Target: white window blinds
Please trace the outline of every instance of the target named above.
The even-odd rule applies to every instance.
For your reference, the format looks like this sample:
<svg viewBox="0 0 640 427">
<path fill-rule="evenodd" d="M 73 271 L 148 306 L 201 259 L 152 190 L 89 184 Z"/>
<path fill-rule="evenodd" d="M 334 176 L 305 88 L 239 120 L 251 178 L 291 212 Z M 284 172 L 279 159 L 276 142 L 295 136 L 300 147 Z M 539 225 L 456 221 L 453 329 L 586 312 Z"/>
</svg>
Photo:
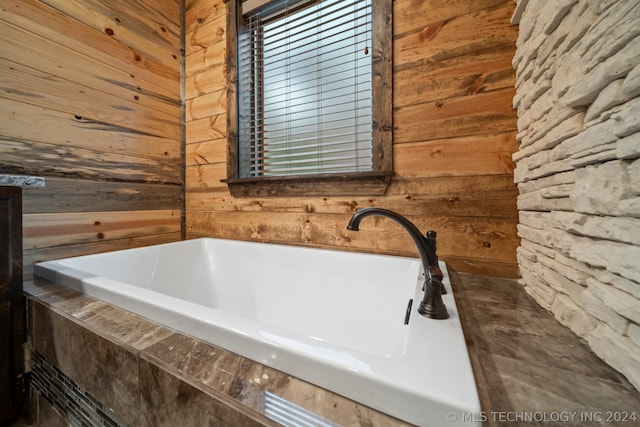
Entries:
<svg viewBox="0 0 640 427">
<path fill-rule="evenodd" d="M 244 31 L 239 35 L 238 54 L 238 79 L 240 114 L 238 152 L 241 177 L 281 176 L 372 171 L 372 105 L 371 50 L 371 0 L 272 1 L 264 5 L 252 6 L 261 1 L 251 0 L 243 4 Z"/>
</svg>

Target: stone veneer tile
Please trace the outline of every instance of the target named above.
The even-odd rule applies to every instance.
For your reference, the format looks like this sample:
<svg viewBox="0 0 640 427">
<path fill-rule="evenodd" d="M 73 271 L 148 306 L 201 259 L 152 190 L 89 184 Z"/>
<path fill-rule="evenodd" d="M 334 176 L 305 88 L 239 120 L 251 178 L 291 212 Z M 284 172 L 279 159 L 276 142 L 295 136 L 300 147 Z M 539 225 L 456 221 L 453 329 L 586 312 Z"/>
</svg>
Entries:
<svg viewBox="0 0 640 427">
<path fill-rule="evenodd" d="M 136 425 L 138 416 L 138 355 L 88 330 L 80 323 L 59 313 L 37 301 L 30 301 L 30 324 L 31 344 L 36 352 L 62 371 L 81 387 L 103 403 L 129 424 Z"/>
<path fill-rule="evenodd" d="M 516 163 L 515 176 L 521 194 L 518 199 L 521 223 L 517 228 L 523 244 L 530 252 L 518 251 L 517 257 L 524 284 L 529 292 L 544 307 L 552 311 L 558 320 L 587 341 L 601 358 L 624 374 L 636 388 L 640 388 L 640 366 L 637 362 L 638 345 L 630 343 L 625 331 L 640 323 L 638 312 L 640 293 L 640 244 L 637 221 L 640 204 L 636 183 L 640 181 L 640 112 L 640 42 L 637 23 L 640 16 L 640 5 L 636 2 L 614 0 L 599 2 L 564 0 L 560 2 L 529 2 L 519 8 L 520 35 L 513 63 L 518 69 L 514 104 L 518 109 L 518 135 L 521 139 L 520 150 L 512 155 Z M 548 227 L 539 227 L 527 222 L 523 210 L 537 215 L 544 210 L 552 219 Z M 596 282 L 614 283 L 601 279 L 604 274 L 623 286 L 619 292 L 611 286 L 599 286 Z M 559 190 L 552 186 L 565 179 L 570 172 L 573 176 L 571 186 Z M 611 334 L 605 342 L 600 342 L 599 332 L 611 326 Z M 547 12 L 556 17 L 551 28 L 544 17 Z M 536 111 L 549 111 L 545 116 L 535 115 Z M 559 340 L 548 348 L 559 348 Z"/>
</svg>

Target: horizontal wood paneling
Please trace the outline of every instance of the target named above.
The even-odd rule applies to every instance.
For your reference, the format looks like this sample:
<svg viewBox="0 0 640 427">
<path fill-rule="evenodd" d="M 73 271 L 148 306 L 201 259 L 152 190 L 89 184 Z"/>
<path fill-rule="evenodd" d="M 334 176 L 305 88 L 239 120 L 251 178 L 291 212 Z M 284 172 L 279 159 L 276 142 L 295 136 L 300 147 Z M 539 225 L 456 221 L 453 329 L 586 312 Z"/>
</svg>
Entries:
<svg viewBox="0 0 640 427">
<path fill-rule="evenodd" d="M 423 103 L 435 102 L 443 99 L 467 96 L 477 93 L 514 87 L 515 81 L 511 59 L 509 55 L 513 50 L 512 46 L 505 45 L 492 49 L 473 52 L 468 55 L 459 56 L 429 63 L 425 65 L 414 65 L 396 68 L 393 90 L 393 103 L 396 108 Z"/>
<path fill-rule="evenodd" d="M 510 2 L 498 1 L 473 2 L 465 1 L 453 1 L 448 3 L 425 1 L 405 1 L 394 1 L 394 12 L 404 11 L 403 5 L 420 3 L 418 10 L 430 9 L 422 14 L 414 10 L 410 17 L 400 18 L 396 15 L 393 23 L 400 22 L 399 28 L 394 26 L 397 36 L 394 41 L 394 67 L 403 69 L 409 64 L 417 65 L 423 63 L 444 61 L 450 58 L 475 56 L 478 52 L 496 50 L 508 45 L 513 46 L 513 42 L 517 36 L 517 28 L 509 24 L 514 5 Z M 442 14 L 437 12 L 448 8 L 458 8 Z M 470 7 L 478 7 L 478 9 L 464 13 Z M 409 23 L 418 26 L 410 29 Z M 415 22 L 418 17 L 422 22 Z"/>
<path fill-rule="evenodd" d="M 394 116 L 394 143 L 399 144 L 420 141 L 501 133 L 505 131 L 516 131 L 514 125 L 516 116 L 511 104 L 515 91 L 511 89 L 500 89 L 500 90 L 459 97 L 428 103 L 419 104 L 398 108 Z"/>
<path fill-rule="evenodd" d="M 176 210 L 152 210 L 148 211 L 79 212 L 30 214 L 23 214 L 23 245 L 26 250 L 55 246 L 62 241 L 66 244 L 77 244 L 95 242 L 103 240 L 141 237 L 148 235 L 174 233 L 180 231 L 180 212 Z"/>
<path fill-rule="evenodd" d="M 222 162 L 217 163 L 195 166 L 190 166 L 186 167 L 185 180 L 185 185 L 187 190 L 195 188 L 208 189 L 222 191 L 227 191 L 228 186 L 220 180 L 226 179 L 226 163 Z"/>
<path fill-rule="evenodd" d="M 171 112 L 161 112 L 137 103 L 135 94 L 131 93 L 130 99 L 112 94 L 119 92 L 119 85 L 102 85 L 98 90 L 90 86 L 79 85 L 75 80 L 76 73 L 83 75 L 84 71 L 73 70 L 71 76 L 59 77 L 2 59 L 0 63 L 0 84 L 5 90 L 1 97 L 7 100 L 29 104 L 48 109 L 70 113 L 75 117 L 119 126 L 137 132 L 160 136 L 178 140 L 180 136 L 180 128 L 175 126 L 176 116 L 179 117 L 179 108 L 172 108 Z M 103 101 L 96 103 L 96 98 Z"/>
<path fill-rule="evenodd" d="M 394 17 L 394 32 L 400 36 L 410 33 L 423 31 L 435 23 L 447 22 L 460 17 L 470 19 L 482 13 L 486 13 L 496 8 L 503 7 L 514 7 L 513 3 L 502 0 L 450 0 L 446 1 L 436 0 L 395 0 L 393 9 Z M 473 40 L 467 40 L 471 44 L 476 39 L 483 38 L 484 28 L 478 28 L 484 23 L 480 20 L 476 20 L 477 27 L 473 35 Z M 502 33 L 508 30 L 504 27 L 511 25 L 506 25 L 501 29 Z"/>
<path fill-rule="evenodd" d="M 176 49 L 179 45 L 180 37 L 180 3 L 176 0 L 164 0 L 157 2 L 148 1 L 144 2 L 97 0 L 40 0 L 45 4 L 95 30 L 129 47 L 140 55 L 147 56 L 160 63 L 167 65 L 179 76 L 180 57 Z"/>
<path fill-rule="evenodd" d="M 189 55 L 211 45 L 218 43 L 224 44 L 226 32 L 226 16 L 221 11 L 226 11 L 226 8 L 221 8 L 222 1 L 216 0 L 211 2 L 210 16 L 206 18 L 200 18 L 187 30 L 185 46 L 186 54 Z M 206 14 L 206 11 L 201 12 Z"/>
<path fill-rule="evenodd" d="M 185 162 L 188 169 L 193 166 L 217 163 L 221 163 L 220 161 L 226 153 L 227 141 L 226 139 L 213 139 L 201 144 L 187 144 L 185 151 Z"/>
<path fill-rule="evenodd" d="M 186 79 L 186 95 L 187 99 L 195 98 L 205 94 L 225 90 L 225 68 L 223 64 L 215 64 L 200 73 L 191 75 L 190 77 Z"/>
<path fill-rule="evenodd" d="M 169 115 L 180 107 L 176 102 L 167 102 L 166 94 L 160 94 L 155 101 L 153 97 L 154 93 L 149 90 L 145 93 L 137 83 L 134 75 L 113 67 L 113 61 L 105 57 L 101 58 L 108 61 L 106 64 L 78 52 L 17 27 L 6 21 L 0 27 L 0 36 L 6 41 L 0 49 L 0 53 L 4 59 L 9 57 L 11 61 L 22 65 L 51 75 L 64 77 L 71 80 L 69 84 L 80 84 L 98 90 L 112 93 L 113 95 L 129 101 L 134 101 L 134 97 L 138 96 L 137 103 L 141 104 L 148 98 L 147 103 L 161 111 L 165 110 Z"/>
<path fill-rule="evenodd" d="M 393 222 L 377 217 L 368 218 L 357 233 L 344 229 L 350 217 L 359 207 L 374 206 L 388 208 L 405 215 L 423 230 L 436 229 L 439 255 L 461 271 L 512 276 L 516 275 L 515 249 L 518 245 L 512 154 L 516 149 L 516 114 L 512 107 L 514 73 L 511 63 L 518 31 L 509 23 L 514 4 L 504 0 L 455 0 L 451 2 L 395 0 L 393 4 L 394 51 L 393 56 L 393 157 L 395 174 L 385 196 L 239 198 L 231 196 L 221 179 L 226 178 L 226 108 L 224 102 L 224 2 L 220 0 L 209 1 L 209 11 L 202 0 L 186 2 L 186 38 L 188 42 L 186 61 L 186 229 L 187 237 L 207 236 L 414 256 L 418 253 L 403 229 Z"/>
<path fill-rule="evenodd" d="M 516 147 L 515 132 L 499 134 L 477 135 L 446 139 L 439 139 L 401 144 L 396 144 L 394 151 L 394 170 L 398 177 L 408 178 L 413 177 L 444 176 L 448 175 L 457 176 L 474 176 L 512 173 L 514 168 L 511 155 Z"/>
<path fill-rule="evenodd" d="M 154 184 L 110 181 L 96 181 L 72 178 L 64 178 L 46 177 L 46 187 L 27 187 L 23 189 L 23 207 L 26 212 L 35 213 L 132 211 L 141 210 L 145 211 L 170 209 L 177 210 L 181 209 L 182 190 L 179 185 Z"/>
<path fill-rule="evenodd" d="M 243 200 L 239 198 L 230 198 L 226 195 L 212 192 L 189 192 L 187 199 L 187 209 L 194 212 L 206 212 L 210 210 L 209 206 L 214 203 L 220 205 L 220 212 L 241 212 L 245 213 L 258 212 L 266 214 L 295 213 L 332 214 L 339 213 L 345 216 L 344 223 L 348 222 L 348 218 L 358 209 L 365 207 L 374 206 L 403 212 L 404 215 L 420 218 L 441 217 L 479 217 L 511 219 L 513 215 L 513 208 L 512 203 L 513 193 L 509 192 L 484 194 L 480 197 L 469 196 L 443 196 L 427 197 L 423 196 L 411 197 L 402 195 L 385 197 L 375 200 L 358 199 L 348 200 L 336 198 L 316 199 L 312 198 L 304 199 L 285 198 L 275 203 L 271 198 Z"/>
<path fill-rule="evenodd" d="M 515 197 L 510 154 L 515 150 L 515 113 L 511 107 L 514 79 L 511 63 L 517 31 L 509 22 L 514 3 L 504 0 L 394 1 L 394 178 L 385 197 L 234 199 L 220 180 L 226 175 L 225 6 L 222 0 L 187 0 L 184 16 L 185 44 L 185 162 L 187 230 L 189 237 L 207 235 L 389 253 L 411 253 L 404 234 L 382 220 L 345 241 L 343 226 L 355 208 L 380 205 L 403 213 L 422 227 L 434 226 L 441 234 L 440 253 L 460 267 L 504 274 L 515 264 Z M 0 171 L 47 176 L 48 187 L 25 191 L 25 210 L 31 244 L 24 259 L 42 259 L 64 253 L 84 253 L 178 238 L 181 176 L 180 77 L 180 3 L 176 0 L 130 2 L 122 0 L 0 0 L 0 87 L 0 121 L 9 124 L 0 130 Z M 112 214 L 109 229 L 100 240 L 90 220 L 104 213 Z M 49 215 L 58 216 L 70 234 L 58 233 Z"/>
<path fill-rule="evenodd" d="M 190 58 L 185 65 L 185 75 L 193 77 L 198 73 L 202 72 L 212 67 L 225 65 L 225 45 L 224 40 L 221 40 L 217 43 L 208 45 L 201 49 L 196 50 L 190 54 Z"/>
<path fill-rule="evenodd" d="M 27 174 L 45 177 L 45 187 L 27 188 L 23 192 L 25 274 L 32 274 L 32 263 L 36 261 L 177 240 L 181 239 L 182 170 L 182 148 L 180 70 L 181 55 L 182 5 L 181 0 L 20 0 L 0 0 L 0 173 Z"/>
<path fill-rule="evenodd" d="M 136 182 L 164 182 L 174 184 L 180 183 L 180 162 L 161 163 L 153 159 L 127 156 L 119 154 L 111 154 L 78 148 L 65 147 L 58 145 L 7 139 L 0 137 L 0 152 L 3 158 L 3 163 L 0 167 L 0 171 L 15 172 L 33 175 L 44 174 L 54 176 L 65 176 L 83 178 L 112 179 Z"/>
<path fill-rule="evenodd" d="M 186 100 L 185 107 L 186 120 L 189 121 L 210 117 L 212 115 L 217 115 L 226 114 L 226 94 L 225 90 L 216 90 L 216 91 Z"/>
<path fill-rule="evenodd" d="M 187 232 L 191 236 L 209 235 L 231 237 L 242 240 L 252 240 L 275 243 L 308 244 L 320 247 L 349 249 L 369 252 L 411 256 L 418 256 L 417 250 L 405 230 L 397 224 L 384 218 L 374 217 L 362 223 L 359 232 L 347 231 L 346 226 L 350 216 L 330 213 L 295 213 L 279 212 L 275 215 L 270 212 L 212 212 L 191 212 Z M 503 218 L 436 216 L 430 215 L 406 216 L 421 229 L 425 230 L 433 229 L 438 231 L 438 250 L 443 259 L 452 254 L 474 254 L 474 258 L 502 261 L 518 246 L 519 240 L 515 237 L 514 226 L 509 218 Z"/>
<path fill-rule="evenodd" d="M 123 127 L 113 124 L 99 122 L 72 114 L 3 99 L 0 103 L 0 122 L 7 124 L 2 131 L 2 135 L 6 140 L 37 142 L 72 148 L 77 148 L 110 154 L 117 154 L 140 158 L 153 159 L 176 164 L 180 162 L 180 148 L 174 139 L 135 132 Z"/>
<path fill-rule="evenodd" d="M 181 232 L 171 232 L 173 233 L 158 234 L 136 237 L 130 237 L 122 239 L 115 239 L 103 240 L 95 242 L 84 242 L 80 244 L 67 244 L 59 246 L 53 246 L 26 251 L 23 258 L 25 273 L 26 277 L 33 274 L 33 265 L 38 262 L 44 261 L 104 252 L 127 249 L 151 245 L 174 242 L 181 239 Z"/>
<path fill-rule="evenodd" d="M 62 46 L 74 52 L 79 52 L 84 56 L 98 61 L 104 65 L 130 74 L 131 86 L 140 92 L 154 95 L 175 104 L 179 94 L 179 88 L 175 83 L 179 78 L 179 71 L 174 65 L 169 66 L 156 62 L 133 49 L 130 44 L 120 42 L 111 37 L 106 36 L 102 31 L 96 31 L 67 15 L 38 1 L 30 0 L 1 0 L 0 19 L 34 35 L 39 36 L 35 41 L 54 42 L 48 46 Z M 10 58 L 18 53 L 12 51 Z M 162 6 L 162 2 L 155 2 L 158 6 Z M 63 62 L 68 62 L 61 58 Z"/>
<path fill-rule="evenodd" d="M 226 139 L 227 126 L 226 113 L 207 117 L 202 119 L 192 120 L 186 123 L 186 145 L 204 141 L 220 139 Z"/>
</svg>

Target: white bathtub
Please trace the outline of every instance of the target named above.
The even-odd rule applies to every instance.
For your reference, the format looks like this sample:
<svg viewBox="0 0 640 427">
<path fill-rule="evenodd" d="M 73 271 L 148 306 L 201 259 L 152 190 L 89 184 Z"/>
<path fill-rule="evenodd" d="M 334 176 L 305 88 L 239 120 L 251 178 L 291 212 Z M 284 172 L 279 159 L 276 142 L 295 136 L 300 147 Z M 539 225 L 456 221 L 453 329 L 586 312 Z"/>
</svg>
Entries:
<svg viewBox="0 0 640 427">
<path fill-rule="evenodd" d="M 45 262 L 35 264 L 35 275 L 80 291 L 236 353 L 318 385 L 411 423 L 428 426 L 474 425 L 481 418 L 479 400 L 456 305 L 445 265 L 441 264 L 448 293 L 442 297 L 451 315 L 447 320 L 427 319 L 416 312 L 422 296 L 422 271 L 420 259 L 207 238 Z M 410 298 L 413 302 L 408 325 L 404 322 Z"/>
</svg>

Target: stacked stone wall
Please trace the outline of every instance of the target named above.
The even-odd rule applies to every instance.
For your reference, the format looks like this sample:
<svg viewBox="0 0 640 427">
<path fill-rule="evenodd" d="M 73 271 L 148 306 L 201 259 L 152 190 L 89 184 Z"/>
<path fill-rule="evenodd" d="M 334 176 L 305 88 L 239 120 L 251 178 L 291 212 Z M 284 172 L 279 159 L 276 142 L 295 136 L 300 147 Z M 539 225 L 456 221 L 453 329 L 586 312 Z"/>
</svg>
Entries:
<svg viewBox="0 0 640 427">
<path fill-rule="evenodd" d="M 518 205 L 520 246 L 517 251 L 522 284 L 540 305 L 554 313 L 557 319 L 587 341 L 596 354 L 627 377 L 636 388 L 640 386 L 640 0 L 518 0 L 512 22 L 519 25 L 519 36 L 513 64 L 517 72 L 514 106 L 518 112 L 518 138 L 521 148 L 513 156 L 516 166 L 514 176 L 519 189 Z"/>
</svg>

